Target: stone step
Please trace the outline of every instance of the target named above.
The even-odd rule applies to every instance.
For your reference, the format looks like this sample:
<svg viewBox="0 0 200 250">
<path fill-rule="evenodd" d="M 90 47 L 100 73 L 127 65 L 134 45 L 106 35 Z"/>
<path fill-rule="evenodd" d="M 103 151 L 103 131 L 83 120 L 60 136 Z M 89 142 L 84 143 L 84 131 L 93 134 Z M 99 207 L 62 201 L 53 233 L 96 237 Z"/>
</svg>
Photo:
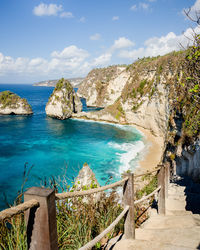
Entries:
<svg viewBox="0 0 200 250">
<path fill-rule="evenodd" d="M 136 240 L 128 240 L 124 239 L 116 243 L 117 244 L 113 247 L 115 248 L 107 248 L 105 249 L 122 250 L 186 250 L 197 249 L 183 246 L 178 246 L 170 244 L 164 244 L 156 240 L 157 241 Z"/>
<path fill-rule="evenodd" d="M 171 229 L 178 228 L 190 228 L 193 226 L 199 226 L 200 222 L 200 220 L 197 219 L 199 218 L 194 217 L 190 214 L 186 214 L 182 215 L 159 215 L 151 217 L 144 223 L 142 224 L 140 228 L 151 229 L 166 229 L 173 228 Z"/>
<path fill-rule="evenodd" d="M 186 206 L 186 201 L 185 199 L 181 200 L 177 199 L 174 199 L 170 197 L 166 199 L 166 209 L 169 210 L 185 210 Z"/>
<path fill-rule="evenodd" d="M 166 210 L 166 215 L 178 215 L 176 216 L 183 215 L 190 215 L 194 214 L 190 211 L 182 210 Z"/>
<path fill-rule="evenodd" d="M 184 247 L 196 249 L 200 246 L 200 227 L 198 226 L 191 226 L 193 227 L 181 228 L 177 228 L 157 229 L 142 229 L 140 228 L 136 230 L 136 239 L 139 240 L 144 240 L 152 242 L 154 242 L 158 241 L 163 244 L 169 244 L 174 245 L 178 247 Z"/>
</svg>

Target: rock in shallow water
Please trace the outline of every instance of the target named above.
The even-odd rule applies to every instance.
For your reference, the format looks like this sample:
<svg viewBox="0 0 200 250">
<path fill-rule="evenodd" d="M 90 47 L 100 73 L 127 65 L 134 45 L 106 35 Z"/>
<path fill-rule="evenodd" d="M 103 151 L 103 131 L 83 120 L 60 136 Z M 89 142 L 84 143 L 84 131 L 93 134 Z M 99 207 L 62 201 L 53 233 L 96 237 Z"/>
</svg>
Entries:
<svg viewBox="0 0 200 250">
<path fill-rule="evenodd" d="M 58 81 L 58 82 L 52 94 L 49 99 L 45 109 L 47 115 L 56 118 L 63 120 L 71 117 L 73 112 L 74 113 L 81 112 L 82 108 L 82 104 L 79 97 L 76 94 L 72 86 L 68 81 L 63 78 Z"/>
<path fill-rule="evenodd" d="M 22 98 L 10 91 L 4 91 L 0 93 L 0 114 L 3 115 L 8 115 L 12 114 L 19 115 L 29 115 L 33 113 L 31 106 L 30 106 L 25 98 Z"/>
</svg>

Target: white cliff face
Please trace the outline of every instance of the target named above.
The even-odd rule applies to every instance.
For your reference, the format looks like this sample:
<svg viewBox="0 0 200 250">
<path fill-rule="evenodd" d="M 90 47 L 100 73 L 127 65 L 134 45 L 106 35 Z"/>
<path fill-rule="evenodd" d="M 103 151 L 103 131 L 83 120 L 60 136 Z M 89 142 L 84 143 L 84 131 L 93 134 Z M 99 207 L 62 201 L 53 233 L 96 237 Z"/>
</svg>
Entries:
<svg viewBox="0 0 200 250">
<path fill-rule="evenodd" d="M 197 140 L 192 147 L 190 146 L 186 148 L 179 147 L 179 148 L 177 151 L 177 155 L 176 164 L 174 161 L 174 163 L 176 166 L 176 173 L 179 175 L 185 175 L 189 176 L 196 181 L 196 180 L 199 181 L 200 179 L 200 140 Z"/>
<path fill-rule="evenodd" d="M 75 182 L 75 186 L 74 191 L 87 190 L 100 187 L 100 186 L 95 176 L 95 175 L 88 165 L 89 164 L 85 163 L 82 168 L 79 172 L 78 176 L 76 178 Z M 91 196 L 95 202 L 99 201 L 101 193 L 96 193 Z M 86 196 L 85 196 L 82 201 L 88 203 L 90 200 L 91 199 Z"/>
<path fill-rule="evenodd" d="M 79 97 L 76 94 L 73 88 L 69 82 L 67 80 L 61 79 L 57 84 L 54 90 L 52 95 L 50 97 L 45 109 L 47 115 L 53 117 L 60 119 L 66 119 L 72 116 L 72 113 L 80 112 L 82 109 L 82 104 Z"/>
<path fill-rule="evenodd" d="M 133 104 L 131 99 L 129 99 L 124 103 L 122 103 L 122 107 L 125 113 L 126 118 L 126 122 L 134 124 L 150 130 L 151 131 L 156 135 L 164 137 L 167 130 L 168 123 L 170 111 L 169 108 L 168 94 L 168 90 L 167 90 L 162 83 L 157 86 L 157 90 L 150 99 L 149 96 L 144 96 L 142 100 L 142 104 L 139 106 L 137 110 L 133 111 L 132 106 L 133 108 Z"/>
<path fill-rule="evenodd" d="M 90 72 L 81 85 L 78 90 L 78 95 L 86 99 L 87 105 L 88 106 L 103 107 L 107 107 L 107 106 L 112 104 L 120 97 L 122 90 L 124 87 L 129 77 L 129 73 L 125 71 L 125 67 L 115 66 L 109 66 L 111 67 L 100 69 L 96 69 Z"/>
<path fill-rule="evenodd" d="M 26 99 L 21 98 L 17 95 L 9 91 L 4 91 L 0 93 L 0 114 L 3 115 L 8 115 L 12 114 L 19 115 L 29 115 L 33 113 L 32 110 L 31 106 L 28 103 Z"/>
</svg>

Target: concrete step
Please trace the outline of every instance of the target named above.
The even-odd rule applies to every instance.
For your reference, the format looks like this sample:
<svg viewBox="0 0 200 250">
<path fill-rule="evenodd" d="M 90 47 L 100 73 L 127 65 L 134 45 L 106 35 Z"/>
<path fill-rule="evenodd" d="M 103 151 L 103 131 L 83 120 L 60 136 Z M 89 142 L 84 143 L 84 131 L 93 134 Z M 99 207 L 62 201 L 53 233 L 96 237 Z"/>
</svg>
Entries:
<svg viewBox="0 0 200 250">
<path fill-rule="evenodd" d="M 178 215 L 176 216 L 183 215 L 190 215 L 194 214 L 190 211 L 182 210 L 166 210 L 166 215 Z"/>
<path fill-rule="evenodd" d="M 197 249 L 200 247 L 200 227 L 198 226 L 192 226 L 194 227 L 181 228 L 177 228 L 157 229 L 142 229 L 140 228 L 136 230 L 136 239 L 139 240 L 144 240 L 152 242 L 154 242 L 158 241 L 163 244 L 169 244 L 179 247 L 183 247 Z"/>
<path fill-rule="evenodd" d="M 114 247 L 109 249 L 118 250 L 186 250 L 197 249 L 183 246 L 178 246 L 170 244 L 165 244 L 158 241 L 153 241 L 137 240 L 125 240 L 125 239 L 118 242 L 117 243 Z"/>
<path fill-rule="evenodd" d="M 185 228 L 190 228 L 193 226 L 199 226 L 200 222 L 200 219 L 197 218 L 192 216 L 191 214 L 185 214 L 183 215 L 159 215 L 151 217 L 144 223 L 142 224 L 140 228 L 149 229 L 164 229 Z"/>
<path fill-rule="evenodd" d="M 169 210 L 185 210 L 187 203 L 186 205 L 186 201 L 185 199 L 179 200 L 181 199 L 174 199 L 170 197 L 166 199 L 166 209 Z"/>
</svg>

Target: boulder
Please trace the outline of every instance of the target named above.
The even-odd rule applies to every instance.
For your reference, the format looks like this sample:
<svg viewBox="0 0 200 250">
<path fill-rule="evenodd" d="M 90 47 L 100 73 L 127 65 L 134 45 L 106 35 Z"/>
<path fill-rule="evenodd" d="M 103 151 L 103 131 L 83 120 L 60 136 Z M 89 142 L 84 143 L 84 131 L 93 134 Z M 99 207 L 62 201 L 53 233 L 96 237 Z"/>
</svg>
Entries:
<svg viewBox="0 0 200 250">
<path fill-rule="evenodd" d="M 52 94 L 49 99 L 45 109 L 47 115 L 56 118 L 63 120 L 71 117 L 73 113 L 81 112 L 82 108 L 82 104 L 79 97 L 76 94 L 72 86 L 69 81 L 63 78 L 58 81 L 58 82 Z"/>
<path fill-rule="evenodd" d="M 28 115 L 33 114 L 32 108 L 31 107 L 28 103 L 26 99 L 24 98 L 19 97 L 18 95 L 10 91 L 2 91 L 4 92 L 0 92 L 0 114 L 3 115 L 8 115 L 12 114 L 17 115 Z"/>
</svg>

